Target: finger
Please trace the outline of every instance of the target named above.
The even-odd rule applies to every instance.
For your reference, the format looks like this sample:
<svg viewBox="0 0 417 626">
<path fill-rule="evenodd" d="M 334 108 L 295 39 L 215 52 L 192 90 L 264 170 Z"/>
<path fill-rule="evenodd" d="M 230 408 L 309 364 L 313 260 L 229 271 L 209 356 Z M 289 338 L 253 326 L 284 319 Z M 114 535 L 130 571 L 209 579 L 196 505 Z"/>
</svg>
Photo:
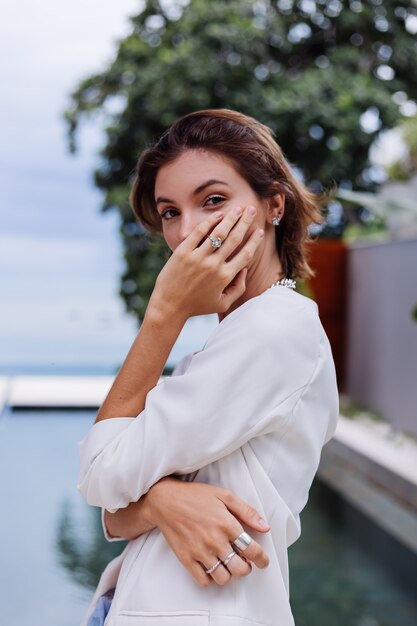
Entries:
<svg viewBox="0 0 417 626">
<path fill-rule="evenodd" d="M 230 261 L 225 264 L 228 272 L 233 279 L 228 283 L 220 297 L 221 299 L 221 310 L 227 311 L 233 302 L 239 298 L 246 290 L 246 273 L 242 276 L 240 273 L 244 268 L 250 264 L 258 247 L 264 236 L 264 231 L 257 229 L 251 236 L 248 242 L 236 256 Z"/>
<path fill-rule="evenodd" d="M 219 237 L 222 243 L 221 247 L 224 245 L 224 241 L 230 236 L 230 233 L 244 211 L 241 207 L 236 207 L 233 209 L 229 210 L 219 224 L 218 223 L 210 234 L 213 237 Z M 217 252 L 222 248 L 213 249 L 211 241 L 207 234 L 204 241 L 200 245 L 199 250 L 203 255 L 212 254 L 214 251 Z"/>
<path fill-rule="evenodd" d="M 228 261 L 226 265 L 232 276 L 236 275 L 243 267 L 247 267 L 251 262 L 259 245 L 263 239 L 264 235 L 264 229 L 256 229 L 251 235 L 240 251 L 229 261 Z"/>
<path fill-rule="evenodd" d="M 227 285 L 220 297 L 221 299 L 221 309 L 226 311 L 230 308 L 231 304 L 241 296 L 246 290 L 246 280 L 248 269 L 243 267 L 233 279 L 232 282 Z"/>
<path fill-rule="evenodd" d="M 237 550 L 239 556 L 243 557 L 254 563 L 258 568 L 262 569 L 266 568 L 269 564 L 269 558 L 258 542 L 257 542 L 252 538 L 250 545 L 243 551 Z"/>
<path fill-rule="evenodd" d="M 231 574 L 230 573 L 223 564 L 220 564 L 214 571 L 209 574 L 216 583 L 222 586 L 229 582 L 231 578 Z M 213 555 L 204 561 L 206 562 L 211 560 L 210 565 L 204 566 L 204 571 L 211 567 L 218 561 L 218 556 L 214 557 Z"/>
<path fill-rule="evenodd" d="M 213 579 L 210 575 L 206 574 L 203 568 L 202 564 L 196 561 L 192 561 L 194 562 L 186 567 L 191 573 L 193 577 L 197 583 L 200 587 L 206 587 L 213 583 Z"/>
<path fill-rule="evenodd" d="M 196 225 L 194 229 L 191 232 L 177 248 L 183 248 L 189 250 L 194 250 L 199 245 L 203 238 L 206 239 L 212 230 L 224 216 L 224 213 L 217 212 L 212 214 L 206 219 Z M 211 245 L 210 239 L 208 240 L 209 247 Z"/>
<path fill-rule="evenodd" d="M 248 269 L 246 266 L 237 273 L 227 285 L 224 290 L 224 295 L 232 294 L 232 292 L 236 292 L 236 295 L 240 295 L 239 292 L 244 292 L 246 288 L 246 280 Z"/>
<path fill-rule="evenodd" d="M 215 252 L 221 260 L 225 260 L 235 252 L 244 239 L 257 213 L 257 209 L 253 205 L 245 208 L 241 217 L 231 231 L 227 233 L 224 229 L 224 220 L 214 229 L 213 234 L 221 237 L 223 242 L 221 248 Z"/>
<path fill-rule="evenodd" d="M 240 288 L 241 293 L 244 293 L 246 290 L 246 281 L 248 272 L 248 268 L 246 267 L 239 272 L 237 276 L 239 277 L 238 282 L 238 284 Z"/>
<path fill-rule="evenodd" d="M 242 522 L 260 532 L 268 532 L 270 528 L 267 522 L 262 517 L 255 508 L 234 494 L 232 491 L 224 490 L 224 493 L 220 493 L 218 497 L 222 500 L 230 512 Z"/>
<path fill-rule="evenodd" d="M 239 578 L 248 575 L 252 570 L 252 566 L 250 562 L 240 556 L 230 545 L 225 550 L 223 554 L 222 561 L 226 561 L 224 565 L 232 576 Z"/>
<path fill-rule="evenodd" d="M 241 551 L 232 545 L 232 547 L 242 559 L 244 558 L 252 562 L 259 568 L 263 569 L 269 565 L 269 558 L 258 542 L 256 542 L 251 536 L 251 541 L 248 547 L 243 551 Z M 230 517 L 224 530 L 230 544 L 232 544 L 244 531 L 242 526 L 234 515 L 230 513 Z"/>
<path fill-rule="evenodd" d="M 227 533 L 230 543 L 233 543 L 236 539 L 244 530 L 238 519 L 246 523 L 246 520 L 251 521 L 253 526 L 256 519 L 258 527 L 264 531 L 263 524 L 264 520 L 252 506 L 239 498 L 232 492 L 228 490 L 220 490 L 218 494 L 219 499 L 225 504 L 231 514 L 230 521 L 230 526 L 227 527 Z M 263 569 L 269 565 L 269 558 L 258 542 L 251 537 L 251 542 L 247 548 L 243 551 L 236 550 L 241 557 L 247 559 L 252 562 L 259 568 Z"/>
</svg>

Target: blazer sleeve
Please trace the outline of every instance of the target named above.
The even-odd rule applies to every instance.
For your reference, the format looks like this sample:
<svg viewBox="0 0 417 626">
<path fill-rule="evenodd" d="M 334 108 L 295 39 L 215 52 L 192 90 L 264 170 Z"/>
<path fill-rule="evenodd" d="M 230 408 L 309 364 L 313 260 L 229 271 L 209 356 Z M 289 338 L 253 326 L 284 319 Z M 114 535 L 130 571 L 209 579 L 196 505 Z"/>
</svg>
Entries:
<svg viewBox="0 0 417 626">
<path fill-rule="evenodd" d="M 185 372 L 192 357 L 194 353 L 190 353 L 181 358 L 176 365 L 171 374 L 171 376 L 174 376 L 182 374 Z M 111 535 L 108 530 L 106 525 L 104 516 L 106 508 L 102 507 L 101 514 L 101 524 L 103 532 L 105 539 L 109 542 L 126 541 L 126 539 L 124 538 Z M 124 421 L 124 424 L 122 430 L 131 423 Z M 182 478 L 181 475 L 177 477 Z M 183 477 L 186 478 L 186 475 Z"/>
<path fill-rule="evenodd" d="M 202 351 L 194 354 L 185 373 L 164 379 L 147 394 L 144 410 L 136 417 L 107 419 L 94 424 L 87 435 L 79 444 L 80 468 L 77 487 L 89 504 L 103 507 L 112 512 L 137 500 L 164 476 L 174 473 L 190 473 L 231 453 L 252 438 L 284 427 L 292 408 L 312 376 L 318 359 L 320 338 L 317 314 L 304 305 L 285 310 L 277 320 L 267 307 L 257 307 L 253 298 L 222 320 Z"/>
</svg>

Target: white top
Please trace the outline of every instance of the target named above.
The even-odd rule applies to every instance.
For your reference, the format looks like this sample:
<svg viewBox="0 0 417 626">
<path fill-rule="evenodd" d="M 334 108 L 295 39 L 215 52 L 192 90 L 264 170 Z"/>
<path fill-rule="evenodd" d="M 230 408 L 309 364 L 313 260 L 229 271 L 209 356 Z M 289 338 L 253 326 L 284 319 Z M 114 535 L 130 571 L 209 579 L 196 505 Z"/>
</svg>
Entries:
<svg viewBox="0 0 417 626">
<path fill-rule="evenodd" d="M 339 413 L 339 399 L 331 348 L 319 318 L 317 304 L 312 300 L 284 286 L 276 286 L 249 300 L 226 316 L 215 329 L 202 350 L 184 358 L 171 376 L 164 379 L 148 393 L 144 409 L 137 417 L 113 418 L 95 423 L 79 445 L 80 465 L 78 488 L 89 504 L 115 511 L 138 499 L 162 477 L 176 473 L 188 480 L 196 480 L 229 489 L 253 506 L 269 523 L 271 531 L 265 534 L 245 528 L 263 547 L 270 559 L 269 566 L 262 570 L 255 567 L 249 575 L 221 586 L 214 584 L 202 589 L 173 553 L 159 529 L 155 529 L 129 542 L 122 554 L 109 564 L 103 574 L 83 624 L 87 622 L 99 596 L 118 582 L 106 626 L 284 626 L 294 626 L 289 597 L 287 549 L 300 535 L 300 512 L 307 502 L 309 489 L 318 466 L 322 447 L 334 434 Z"/>
</svg>

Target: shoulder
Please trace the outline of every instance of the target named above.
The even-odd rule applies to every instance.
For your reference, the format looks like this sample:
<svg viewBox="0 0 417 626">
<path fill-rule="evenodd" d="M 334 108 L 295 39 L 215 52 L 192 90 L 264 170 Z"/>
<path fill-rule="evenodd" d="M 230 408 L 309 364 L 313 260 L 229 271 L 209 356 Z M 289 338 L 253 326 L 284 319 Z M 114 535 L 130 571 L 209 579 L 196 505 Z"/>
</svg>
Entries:
<svg viewBox="0 0 417 626">
<path fill-rule="evenodd" d="M 242 347 L 254 345 L 260 347 L 259 341 L 265 346 L 269 346 L 273 349 L 277 344 L 281 345 L 304 342 L 306 344 L 317 344 L 323 329 L 319 318 L 317 302 L 299 293 L 285 287 L 277 286 L 249 300 L 226 316 L 220 323 L 206 342 L 205 348 L 210 347 L 212 343 L 216 343 L 226 336 L 234 337 L 236 341 L 241 342 Z"/>
<path fill-rule="evenodd" d="M 238 371 L 240 379 L 255 376 L 257 380 L 275 378 L 279 371 L 283 380 L 290 375 L 299 387 L 309 380 L 318 362 L 323 331 L 318 314 L 317 304 L 309 298 L 283 287 L 277 287 L 249 300 L 226 316 L 214 330 L 206 342 L 203 349 L 185 356 L 176 366 L 173 375 L 188 373 L 204 372 L 204 376 L 213 376 L 213 371 L 232 374 Z"/>
<path fill-rule="evenodd" d="M 317 304 L 312 300 L 285 287 L 278 286 L 249 300 L 226 316 L 210 336 L 203 349 L 192 358 L 189 367 L 190 372 L 198 369 L 199 365 L 211 363 L 211 369 L 246 381 L 248 385 L 260 380 L 271 381 L 273 385 L 279 377 L 284 387 L 297 389 L 306 384 L 311 378 L 319 362 L 322 337 L 322 329 L 318 314 Z"/>
<path fill-rule="evenodd" d="M 274 293 L 268 292 L 249 300 L 226 316 L 214 330 L 201 351 L 185 356 L 175 372 L 185 374 L 163 382 L 167 389 L 175 392 L 178 398 L 180 393 L 190 401 L 194 393 L 203 394 L 215 388 L 226 405 L 251 401 L 260 403 L 259 407 L 276 406 L 287 400 L 291 403 L 312 380 L 321 358 L 321 327 L 316 303 L 296 292 L 291 292 L 283 287 L 277 287 Z"/>
</svg>

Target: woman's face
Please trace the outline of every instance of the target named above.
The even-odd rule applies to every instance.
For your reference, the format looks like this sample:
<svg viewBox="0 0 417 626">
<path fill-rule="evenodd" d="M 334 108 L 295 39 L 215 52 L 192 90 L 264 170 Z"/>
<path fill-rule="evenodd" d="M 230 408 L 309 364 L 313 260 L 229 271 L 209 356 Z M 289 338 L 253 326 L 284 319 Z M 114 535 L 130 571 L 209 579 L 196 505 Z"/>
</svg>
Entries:
<svg viewBox="0 0 417 626">
<path fill-rule="evenodd" d="M 162 221 L 163 235 L 172 252 L 188 236 L 198 223 L 206 219 L 214 212 L 221 210 L 224 215 L 235 207 L 256 206 L 258 211 L 243 241 L 231 256 L 237 253 L 254 230 L 259 227 L 265 228 L 266 215 L 265 210 L 265 201 L 261 201 L 246 181 L 229 161 L 220 155 L 211 152 L 199 150 L 188 150 L 175 160 L 159 169 L 155 183 L 155 202 Z"/>
</svg>

